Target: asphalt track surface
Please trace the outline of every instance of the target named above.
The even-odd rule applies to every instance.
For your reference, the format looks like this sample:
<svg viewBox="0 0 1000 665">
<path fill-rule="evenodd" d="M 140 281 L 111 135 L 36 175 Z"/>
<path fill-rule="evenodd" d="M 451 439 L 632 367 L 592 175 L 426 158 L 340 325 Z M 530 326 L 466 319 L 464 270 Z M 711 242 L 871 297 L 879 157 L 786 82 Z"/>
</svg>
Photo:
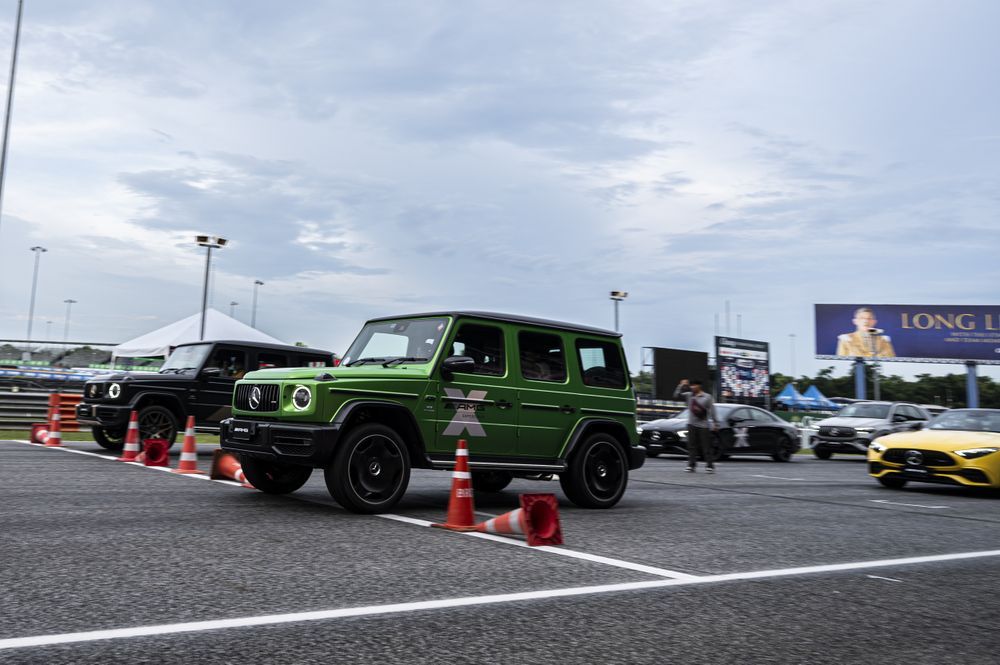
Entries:
<svg viewBox="0 0 1000 665">
<path fill-rule="evenodd" d="M 564 547 L 532 549 L 510 539 L 474 537 L 425 527 L 444 517 L 450 482 L 448 473 L 415 471 L 408 494 L 390 517 L 355 516 L 333 504 L 318 473 L 293 495 L 279 496 L 70 452 L 105 453 L 93 443 L 66 443 L 66 450 L 0 441 L 0 663 L 1000 663 L 1000 498 L 993 494 L 932 485 L 885 490 L 867 476 L 861 458 L 838 457 L 826 462 L 800 455 L 789 465 L 753 458 L 723 462 L 715 476 L 684 473 L 680 459 L 652 459 L 633 475 L 623 502 L 610 511 L 581 510 L 567 503 L 555 482 L 517 481 L 499 495 L 476 494 L 476 508 L 483 519 L 516 508 L 518 492 L 552 491 L 559 496 Z M 199 466 L 207 468 L 210 447 L 200 447 Z"/>
</svg>

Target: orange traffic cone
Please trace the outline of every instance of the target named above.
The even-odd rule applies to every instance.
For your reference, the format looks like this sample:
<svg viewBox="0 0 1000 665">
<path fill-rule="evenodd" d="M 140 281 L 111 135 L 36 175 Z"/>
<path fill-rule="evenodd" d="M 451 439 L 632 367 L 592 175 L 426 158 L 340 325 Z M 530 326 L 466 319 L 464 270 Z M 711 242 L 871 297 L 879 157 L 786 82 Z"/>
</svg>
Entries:
<svg viewBox="0 0 1000 665">
<path fill-rule="evenodd" d="M 190 415 L 187 420 L 180 461 L 178 468 L 173 470 L 174 473 L 189 474 L 204 474 L 197 469 L 197 454 L 195 434 L 194 430 L 195 422 L 194 416 Z"/>
<path fill-rule="evenodd" d="M 143 439 L 143 450 L 140 456 L 146 466 L 165 467 L 169 466 L 169 459 L 168 450 L 170 445 L 167 440 L 159 438 Z"/>
<path fill-rule="evenodd" d="M 61 447 L 61 414 L 57 409 L 53 415 L 50 430 L 44 442 L 45 447 Z"/>
<path fill-rule="evenodd" d="M 451 491 L 446 522 L 442 524 L 432 524 L 432 526 L 458 531 L 475 531 L 473 493 L 468 463 L 468 454 L 467 443 L 463 438 L 457 441 L 456 462 L 452 477 Z"/>
<path fill-rule="evenodd" d="M 522 494 L 520 498 L 520 508 L 476 525 L 475 531 L 484 533 L 526 536 L 528 546 L 549 545 L 559 545 L 563 543 L 558 513 L 558 503 L 554 494 Z"/>
<path fill-rule="evenodd" d="M 210 474 L 210 479 L 215 480 L 233 480 L 242 484 L 243 487 L 255 489 L 246 479 L 239 461 L 235 455 L 221 449 L 217 449 L 214 453 Z"/>
<path fill-rule="evenodd" d="M 134 409 L 131 413 L 125 440 L 123 457 L 117 458 L 117 461 L 130 462 L 137 461 L 139 450 L 139 430 L 137 413 Z"/>
<path fill-rule="evenodd" d="M 30 440 L 33 443 L 40 444 L 44 444 L 49 434 L 50 423 L 33 423 L 31 431 Z"/>
</svg>

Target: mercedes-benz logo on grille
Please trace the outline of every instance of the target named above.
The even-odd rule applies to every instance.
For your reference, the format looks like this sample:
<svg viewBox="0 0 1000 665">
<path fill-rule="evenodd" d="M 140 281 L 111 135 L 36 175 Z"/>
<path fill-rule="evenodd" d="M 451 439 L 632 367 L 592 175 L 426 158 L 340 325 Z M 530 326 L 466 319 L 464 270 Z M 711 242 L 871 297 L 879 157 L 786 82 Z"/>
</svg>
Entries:
<svg viewBox="0 0 1000 665">
<path fill-rule="evenodd" d="M 830 434 L 835 436 L 839 434 L 839 429 L 835 427 L 830 429 Z"/>
<path fill-rule="evenodd" d="M 248 400 L 249 404 L 252 410 L 256 410 L 259 408 L 261 401 L 261 390 L 259 386 L 254 386 L 251 390 Z"/>
<path fill-rule="evenodd" d="M 905 455 L 905 460 L 907 464 L 917 466 L 915 465 L 920 465 L 923 461 L 923 455 L 921 451 L 915 450 L 909 450 Z"/>
</svg>

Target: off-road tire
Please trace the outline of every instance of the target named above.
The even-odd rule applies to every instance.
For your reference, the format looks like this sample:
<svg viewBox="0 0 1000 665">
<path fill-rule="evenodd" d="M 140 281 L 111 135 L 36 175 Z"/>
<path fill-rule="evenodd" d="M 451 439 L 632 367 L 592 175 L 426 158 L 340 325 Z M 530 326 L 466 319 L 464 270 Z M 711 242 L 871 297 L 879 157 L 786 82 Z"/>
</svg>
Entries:
<svg viewBox="0 0 1000 665">
<path fill-rule="evenodd" d="M 560 475 L 560 484 L 567 497 L 576 505 L 586 508 L 610 508 L 620 500 L 627 486 L 628 478 L 628 462 L 622 446 L 617 440 L 608 434 L 598 433 L 590 436 L 574 451 L 566 471 Z"/>
<path fill-rule="evenodd" d="M 163 439 L 168 442 L 168 449 L 174 444 L 178 431 L 178 422 L 174 413 L 165 407 L 157 405 L 151 405 L 138 410 L 138 417 L 140 445 L 143 440 L 154 438 Z"/>
<path fill-rule="evenodd" d="M 506 488 L 513 480 L 513 476 L 510 472 L 498 471 L 472 471 L 471 476 L 472 486 L 474 491 L 492 493 L 499 492 Z"/>
<path fill-rule="evenodd" d="M 389 427 L 375 423 L 368 423 L 351 430 L 339 444 L 332 461 L 324 472 L 325 483 L 332 497 L 344 508 L 354 513 L 371 514 L 388 511 L 398 502 L 405 492 L 410 478 L 410 462 L 408 450 L 403 440 L 396 431 Z"/>
<path fill-rule="evenodd" d="M 123 449 L 126 430 L 122 430 L 120 433 L 100 426 L 92 426 L 91 430 L 95 441 L 103 448 L 108 450 L 117 452 Z"/>
</svg>

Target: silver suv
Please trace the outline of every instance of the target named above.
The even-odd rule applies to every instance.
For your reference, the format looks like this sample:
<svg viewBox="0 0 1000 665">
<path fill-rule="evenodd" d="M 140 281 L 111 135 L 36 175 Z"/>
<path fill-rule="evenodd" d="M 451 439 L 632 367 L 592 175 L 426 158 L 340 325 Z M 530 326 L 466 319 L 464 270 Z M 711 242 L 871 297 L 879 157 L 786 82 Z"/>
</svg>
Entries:
<svg viewBox="0 0 1000 665">
<path fill-rule="evenodd" d="M 921 429 L 927 422 L 930 416 L 924 409 L 914 403 L 864 401 L 849 404 L 842 409 L 837 416 L 825 419 L 813 425 L 819 429 L 811 438 L 810 446 L 818 459 L 829 459 L 834 453 L 865 454 L 871 442 L 882 435 L 904 431 Z"/>
</svg>

